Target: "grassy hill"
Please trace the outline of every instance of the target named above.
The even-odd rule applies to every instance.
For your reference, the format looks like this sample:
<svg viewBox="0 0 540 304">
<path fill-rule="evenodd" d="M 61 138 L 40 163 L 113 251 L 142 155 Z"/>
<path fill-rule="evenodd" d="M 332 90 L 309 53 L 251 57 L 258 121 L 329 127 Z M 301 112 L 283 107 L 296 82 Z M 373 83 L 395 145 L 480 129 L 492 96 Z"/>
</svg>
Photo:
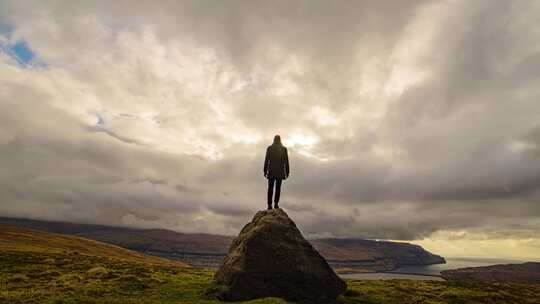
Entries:
<svg viewBox="0 0 540 304">
<path fill-rule="evenodd" d="M 1 225 L 0 230 L 0 303 L 79 303 L 83 304 L 100 303 L 220 303 L 213 299 L 206 298 L 203 293 L 209 287 L 214 270 L 186 267 L 178 262 L 144 255 L 114 246 L 78 237 L 60 235 Z M 405 280 L 375 281 L 347 280 L 349 290 L 346 295 L 341 296 L 336 303 L 520 303 L 540 303 L 540 285 L 523 284 L 467 283 Z M 288 303 L 280 299 L 267 298 L 248 302 L 252 304 L 269 303 Z"/>
<path fill-rule="evenodd" d="M 105 258 L 111 258 L 135 262 L 177 267 L 186 265 L 178 261 L 173 261 L 166 259 L 142 254 L 113 245 L 97 241 L 84 238 L 44 232 L 0 224 L 0 251 L 7 251 L 29 252 L 40 253 L 62 253 L 79 254 Z"/>
</svg>

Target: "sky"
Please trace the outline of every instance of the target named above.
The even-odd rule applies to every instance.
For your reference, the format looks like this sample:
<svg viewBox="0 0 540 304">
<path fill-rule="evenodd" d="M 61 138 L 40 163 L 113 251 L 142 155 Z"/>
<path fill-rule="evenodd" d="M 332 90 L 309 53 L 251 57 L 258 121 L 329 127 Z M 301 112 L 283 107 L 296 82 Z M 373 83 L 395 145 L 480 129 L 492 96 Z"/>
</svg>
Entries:
<svg viewBox="0 0 540 304">
<path fill-rule="evenodd" d="M 234 235 L 260 210 L 266 207 L 266 181 L 262 172 L 264 151 L 278 133 L 289 151 L 291 175 L 283 184 L 281 204 L 307 237 L 344 237 L 411 241 L 444 256 L 498 257 L 540 260 L 540 5 L 539 1 L 316 1 L 52 1 L 0 1 L 0 216 L 4 216 Z"/>
</svg>

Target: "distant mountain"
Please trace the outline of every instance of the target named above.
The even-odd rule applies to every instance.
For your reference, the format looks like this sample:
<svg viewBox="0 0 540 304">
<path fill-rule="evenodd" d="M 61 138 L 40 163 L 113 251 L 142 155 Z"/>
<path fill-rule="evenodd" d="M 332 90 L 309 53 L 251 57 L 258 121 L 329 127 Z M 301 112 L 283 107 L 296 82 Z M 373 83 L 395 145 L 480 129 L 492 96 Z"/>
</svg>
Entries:
<svg viewBox="0 0 540 304">
<path fill-rule="evenodd" d="M 376 270 L 391 270 L 404 265 L 419 265 L 442 264 L 446 262 L 444 258 L 438 255 L 432 254 L 418 245 L 402 242 L 378 241 L 358 239 L 315 239 L 310 241 L 325 258 L 335 265 L 345 261 L 347 265 L 343 265 L 343 267 L 349 267 L 354 265 L 363 266 L 374 266 Z"/>
<path fill-rule="evenodd" d="M 525 262 L 527 263 L 515 264 L 506 264 L 477 267 L 469 267 L 442 271 L 441 274 L 446 280 L 459 281 L 473 281 L 496 282 L 530 283 L 540 283 L 540 262 Z"/>
<path fill-rule="evenodd" d="M 97 241 L 74 236 L 46 232 L 25 228 L 0 224 L 0 252 L 20 252 L 73 254 L 91 256 L 103 258 L 110 258 L 118 260 L 166 266 L 184 266 L 186 265 L 178 261 L 173 261 L 153 256 L 146 255 L 113 245 Z"/>
<path fill-rule="evenodd" d="M 229 236 L 206 234 L 186 234 L 163 229 L 139 229 L 86 224 L 81 224 L 24 219 L 0 217 L 0 224 L 6 224 L 57 233 L 70 234 L 113 244 L 146 254 L 181 260 L 191 265 L 216 267 L 227 253 L 233 237 Z M 391 270 L 402 265 L 424 265 L 446 263 L 443 257 L 428 252 L 418 245 L 399 242 L 379 241 L 356 239 L 332 239 L 314 239 L 310 241 L 313 245 L 328 261 L 333 268 L 367 271 L 380 271 Z"/>
</svg>

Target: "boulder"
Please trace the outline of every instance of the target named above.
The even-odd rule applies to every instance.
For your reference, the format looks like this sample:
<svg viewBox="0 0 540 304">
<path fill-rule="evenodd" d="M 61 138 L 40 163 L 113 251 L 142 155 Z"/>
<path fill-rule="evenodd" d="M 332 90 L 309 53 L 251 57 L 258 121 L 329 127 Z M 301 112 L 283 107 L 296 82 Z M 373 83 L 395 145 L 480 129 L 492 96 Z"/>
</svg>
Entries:
<svg viewBox="0 0 540 304">
<path fill-rule="evenodd" d="M 346 291 L 346 284 L 338 277 L 325 260 L 303 236 L 295 224 L 281 208 L 257 212 L 252 221 L 243 228 L 238 236 L 232 243 L 227 256 L 213 278 L 213 293 L 221 300 L 241 301 L 265 297 L 278 297 L 291 301 L 301 301 L 327 303 Z"/>
</svg>

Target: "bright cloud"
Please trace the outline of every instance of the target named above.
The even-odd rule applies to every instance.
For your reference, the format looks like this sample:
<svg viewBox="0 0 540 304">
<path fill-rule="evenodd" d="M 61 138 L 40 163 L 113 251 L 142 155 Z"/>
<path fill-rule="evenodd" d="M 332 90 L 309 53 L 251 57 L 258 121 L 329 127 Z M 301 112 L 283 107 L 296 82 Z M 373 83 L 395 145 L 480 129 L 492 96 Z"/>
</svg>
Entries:
<svg viewBox="0 0 540 304">
<path fill-rule="evenodd" d="M 265 181 L 262 175 L 263 152 L 276 133 L 281 135 L 290 152 L 292 177 L 284 183 L 284 205 L 307 235 L 418 240 L 440 254 L 454 254 L 483 235 L 486 251 L 498 247 L 493 244 L 512 244 L 512 256 L 538 256 L 540 224 L 540 103 L 540 30 L 540 6 L 537 2 L 459 1 L 357 1 L 339 4 L 323 1 L 270 2 L 266 1 L 230 1 L 226 5 L 210 1 L 23 1 L 0 1 L 0 215 L 146 227 L 160 227 L 189 232 L 236 233 L 255 211 L 264 206 Z"/>
</svg>

